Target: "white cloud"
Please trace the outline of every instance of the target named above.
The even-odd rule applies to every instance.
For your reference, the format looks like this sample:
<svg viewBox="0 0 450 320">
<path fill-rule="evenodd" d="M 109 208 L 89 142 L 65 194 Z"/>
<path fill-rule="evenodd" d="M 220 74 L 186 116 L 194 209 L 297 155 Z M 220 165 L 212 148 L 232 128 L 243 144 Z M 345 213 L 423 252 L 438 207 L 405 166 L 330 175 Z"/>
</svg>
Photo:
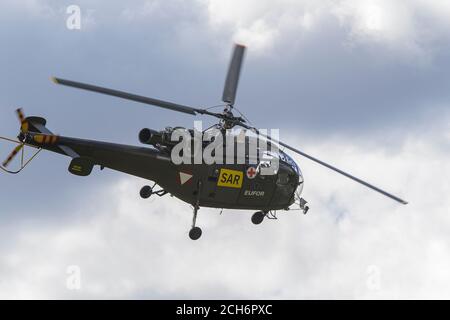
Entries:
<svg viewBox="0 0 450 320">
<path fill-rule="evenodd" d="M 20 16 L 28 18 L 31 17 L 35 18 L 44 19 L 53 18 L 58 10 L 55 9 L 55 6 L 50 3 L 50 1 L 44 0 L 24 0 L 20 1 L 8 0 L 4 0 L 1 4 L 1 10 L 0 14 L 11 17 L 19 14 Z"/>
<path fill-rule="evenodd" d="M 206 3 L 208 10 L 209 24 L 213 30 L 227 30 L 234 41 L 246 43 L 254 50 L 260 53 L 266 53 L 277 45 L 289 45 L 290 49 L 295 49 L 295 44 L 304 38 L 304 34 L 313 33 L 325 25 L 332 23 L 336 19 L 340 24 L 336 24 L 336 28 L 342 28 L 347 34 L 347 38 L 342 41 L 346 45 L 357 46 L 372 44 L 377 45 L 389 54 L 402 60 L 406 56 L 409 63 L 428 64 L 434 55 L 429 41 L 443 36 L 448 37 L 447 25 L 450 15 L 447 3 L 441 2 L 414 0 L 409 1 L 367 0 L 311 1 L 310 0 L 296 1 L 287 0 L 277 1 L 276 5 L 271 1 L 222 1 L 210 0 L 201 2 Z"/>
<path fill-rule="evenodd" d="M 182 35 L 193 37 L 190 30 L 202 37 L 208 36 L 212 44 L 217 37 L 228 39 L 220 42 L 236 42 L 243 43 L 251 47 L 254 54 L 268 54 L 277 46 L 287 47 L 291 50 L 299 50 L 299 45 L 309 35 L 321 36 L 317 32 L 327 25 L 334 25 L 346 35 L 341 44 L 351 47 L 372 44 L 400 60 L 406 56 L 409 63 L 428 63 L 432 60 L 435 49 L 431 41 L 442 41 L 442 37 L 448 37 L 448 23 L 450 15 L 450 6 L 444 1 L 411 0 L 407 1 L 369 0 L 326 0 L 322 1 L 304 0 L 280 0 L 276 4 L 268 0 L 229 1 L 213 0 L 198 0 L 193 4 L 188 5 L 182 1 L 161 1 L 153 0 L 138 2 L 124 6 L 117 3 L 110 3 L 108 8 L 101 7 L 101 2 L 83 2 L 79 4 L 83 13 L 83 22 L 86 28 L 91 28 L 104 20 L 113 20 L 114 13 L 119 15 L 118 23 L 134 21 L 157 20 L 164 22 L 176 20 L 177 31 Z M 64 13 L 64 8 L 59 2 L 31 0 L 24 1 L 8 1 L 4 8 L 16 12 L 22 12 L 43 18 L 55 18 Z"/>
<path fill-rule="evenodd" d="M 413 37 L 415 32 L 413 20 L 414 18 L 414 7 L 405 2 L 362 0 L 364 1 L 344 0 L 335 8 L 335 12 L 343 24 L 349 24 L 354 34 L 363 37 L 371 37 L 376 40 L 389 42 L 405 40 L 406 41 L 414 41 Z"/>
<path fill-rule="evenodd" d="M 323 5 L 313 1 L 280 1 L 275 5 L 270 1 L 218 1 L 212 0 L 203 2 L 207 3 L 209 22 L 210 27 L 214 30 L 220 30 L 225 29 L 231 33 L 232 40 L 236 42 L 244 43 L 257 52 L 261 53 L 269 49 L 281 39 L 286 39 L 286 32 L 290 37 L 294 33 L 300 34 L 305 30 L 311 29 L 314 25 L 316 15 Z"/>
</svg>

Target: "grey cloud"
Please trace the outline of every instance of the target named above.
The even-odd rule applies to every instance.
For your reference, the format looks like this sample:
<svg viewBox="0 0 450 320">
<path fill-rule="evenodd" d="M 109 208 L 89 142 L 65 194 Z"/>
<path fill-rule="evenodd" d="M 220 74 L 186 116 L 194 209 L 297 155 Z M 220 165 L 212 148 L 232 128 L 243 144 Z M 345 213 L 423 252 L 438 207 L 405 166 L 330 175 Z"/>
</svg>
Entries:
<svg viewBox="0 0 450 320">
<path fill-rule="evenodd" d="M 32 297 L 215 297 L 245 298 L 372 297 L 378 293 L 366 290 L 367 265 L 379 265 L 384 275 L 382 297 L 448 296 L 448 291 L 438 283 L 448 281 L 432 263 L 447 266 L 448 256 L 438 257 L 445 245 L 445 230 L 435 227 L 448 224 L 443 214 L 448 186 L 437 178 L 445 176 L 448 153 L 448 33 L 442 23 L 425 13 L 415 18 L 418 25 L 440 36 L 422 35 L 417 43 L 426 56 L 410 55 L 401 43 L 396 47 L 352 37 L 351 25 L 342 22 L 326 9 L 318 15 L 312 29 L 284 28 L 278 15 L 267 22 L 270 27 L 281 23 L 271 46 L 248 48 L 236 105 L 259 127 L 279 127 L 287 140 L 311 153 L 402 194 L 412 202 L 412 208 L 405 213 L 363 189 L 299 158 L 307 180 L 305 192 L 315 208 L 311 216 L 284 215 L 278 222 L 253 229 L 246 214 L 229 213 L 222 217 L 202 209 L 201 218 L 208 231 L 209 241 L 194 245 L 185 239 L 191 210 L 177 201 L 142 203 L 136 194 L 144 181 L 129 177 L 123 182 L 120 174 L 105 170 L 83 180 L 67 173 L 68 159 L 44 153 L 20 176 L 0 175 L 0 214 L 2 237 L 0 272 L 0 296 L 24 297 L 26 287 Z M 27 114 L 46 116 L 49 128 L 60 134 L 133 144 L 137 144 L 137 132 L 143 127 L 162 128 L 167 125 L 192 126 L 193 118 L 163 110 L 90 93 L 55 86 L 48 78 L 53 75 L 89 82 L 195 106 L 210 106 L 219 103 L 235 27 L 227 24 L 213 26 L 207 9 L 202 3 L 142 1 L 125 4 L 121 2 L 80 1 L 82 12 L 86 14 L 85 26 L 80 32 L 65 29 L 65 7 L 72 2 L 48 1 L 9 2 L 0 4 L 0 113 L 1 135 L 15 136 L 19 126 L 12 111 L 19 105 Z M 87 277 L 86 289 L 78 293 L 64 289 L 65 266 L 80 263 Z M 400 254 L 415 246 L 420 254 L 429 257 L 415 267 L 416 259 Z M 6 155 L 12 146 L 1 143 L 0 155 Z M 302 14 L 308 10 L 307 6 L 286 9 Z M 128 187 L 117 194 L 121 182 Z M 235 267 L 229 267 L 229 261 L 238 261 Z M 197 268 L 200 272 L 192 276 L 190 270 Z M 201 284 L 193 290 L 196 280 Z M 86 237 L 93 245 L 82 241 Z M 173 262 L 179 255 L 179 265 Z"/>
</svg>

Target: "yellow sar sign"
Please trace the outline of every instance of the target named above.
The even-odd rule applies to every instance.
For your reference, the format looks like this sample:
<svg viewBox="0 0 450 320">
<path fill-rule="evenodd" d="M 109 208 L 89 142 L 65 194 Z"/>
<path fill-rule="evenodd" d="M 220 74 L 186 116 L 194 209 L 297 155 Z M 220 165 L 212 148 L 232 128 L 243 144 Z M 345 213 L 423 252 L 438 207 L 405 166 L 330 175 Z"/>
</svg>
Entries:
<svg viewBox="0 0 450 320">
<path fill-rule="evenodd" d="M 218 186 L 236 188 L 241 188 L 242 186 L 243 176 L 243 172 L 241 171 L 226 169 L 222 169 L 220 170 L 219 179 L 217 185 Z"/>
</svg>

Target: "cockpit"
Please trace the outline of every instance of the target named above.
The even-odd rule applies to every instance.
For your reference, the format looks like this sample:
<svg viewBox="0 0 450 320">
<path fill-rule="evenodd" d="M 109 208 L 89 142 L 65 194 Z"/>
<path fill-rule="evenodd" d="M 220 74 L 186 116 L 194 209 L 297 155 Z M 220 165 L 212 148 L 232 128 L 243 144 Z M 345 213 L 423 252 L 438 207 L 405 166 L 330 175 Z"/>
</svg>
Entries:
<svg viewBox="0 0 450 320">
<path fill-rule="evenodd" d="M 297 174 L 301 176 L 302 175 L 300 170 L 296 162 L 287 154 L 283 152 L 280 152 L 279 154 L 280 160 L 281 160 L 288 164 L 294 169 Z"/>
<path fill-rule="evenodd" d="M 229 142 L 229 137 L 232 137 L 231 141 L 235 142 L 234 151 L 232 154 L 233 158 L 239 162 L 236 163 L 246 163 L 252 165 L 256 165 L 256 171 L 260 177 L 269 176 L 275 177 L 279 185 L 295 184 L 302 185 L 303 181 L 303 176 L 296 162 L 287 154 L 274 145 L 268 142 L 265 148 L 260 149 L 260 141 L 254 133 L 248 130 L 232 130 L 227 132 L 225 137 L 220 137 L 222 142 Z M 207 141 L 213 141 L 224 133 L 214 126 L 202 132 Z M 228 154 L 225 150 L 223 154 Z M 243 150 L 243 154 L 239 152 Z"/>
</svg>

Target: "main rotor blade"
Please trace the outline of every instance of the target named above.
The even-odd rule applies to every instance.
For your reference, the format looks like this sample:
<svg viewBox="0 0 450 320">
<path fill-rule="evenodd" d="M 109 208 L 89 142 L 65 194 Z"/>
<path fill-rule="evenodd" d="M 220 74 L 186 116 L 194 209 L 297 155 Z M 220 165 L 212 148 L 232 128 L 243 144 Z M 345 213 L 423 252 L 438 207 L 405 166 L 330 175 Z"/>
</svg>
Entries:
<svg viewBox="0 0 450 320">
<path fill-rule="evenodd" d="M 222 100 L 230 105 L 234 105 L 235 101 L 236 93 L 239 80 L 240 73 L 242 62 L 244 56 L 245 50 L 245 46 L 237 44 L 234 48 L 233 55 L 229 66 L 224 88 Z"/>
<path fill-rule="evenodd" d="M 116 90 L 106 88 L 84 83 L 53 77 L 52 81 L 58 84 L 76 88 L 104 94 L 113 96 L 125 99 L 143 103 L 156 106 L 163 108 L 185 113 L 195 115 L 203 109 L 197 109 L 182 105 L 174 103 L 152 98 L 138 95 Z"/>
<path fill-rule="evenodd" d="M 406 205 L 408 202 L 373 185 L 339 169 L 316 158 L 305 153 L 286 144 L 281 141 L 279 144 L 315 162 L 320 164 L 353 180 L 369 188 L 402 204 Z"/>
<path fill-rule="evenodd" d="M 256 132 L 260 135 L 292 151 L 309 159 L 326 167 L 347 177 L 369 188 L 402 204 L 406 205 L 408 202 L 375 186 L 354 176 L 339 169 L 314 157 L 303 152 L 284 143 L 280 141 L 275 141 L 269 136 L 259 133 L 257 130 Z M 243 126 L 251 129 L 255 129 L 245 125 Z"/>
</svg>

